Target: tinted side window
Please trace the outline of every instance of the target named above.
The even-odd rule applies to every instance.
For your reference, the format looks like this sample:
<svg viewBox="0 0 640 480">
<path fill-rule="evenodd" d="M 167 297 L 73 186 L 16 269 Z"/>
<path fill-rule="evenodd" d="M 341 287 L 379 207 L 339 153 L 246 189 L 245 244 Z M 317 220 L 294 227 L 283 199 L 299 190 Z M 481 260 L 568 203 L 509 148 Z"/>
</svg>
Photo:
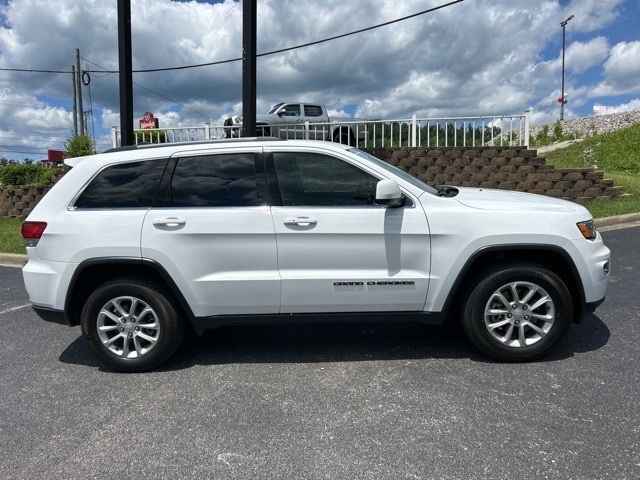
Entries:
<svg viewBox="0 0 640 480">
<path fill-rule="evenodd" d="M 250 153 L 241 153 L 225 155 L 214 155 L 182 158 L 178 160 L 172 179 L 171 190 L 172 205 L 178 207 L 215 207 L 238 206 L 255 206 L 260 204 L 257 191 L 257 180 L 255 155 Z"/>
<path fill-rule="evenodd" d="M 322 107 L 315 105 L 304 105 L 304 112 L 305 116 L 312 117 L 319 117 L 323 115 Z"/>
<path fill-rule="evenodd" d="M 286 153 L 273 153 L 274 164 L 282 198 L 283 204 L 287 206 L 357 206 L 374 204 L 376 187 L 378 179 L 356 167 L 340 159 L 320 154 L 288 152 Z"/>
<path fill-rule="evenodd" d="M 87 187 L 74 204 L 78 208 L 143 208 L 152 206 L 155 193 L 168 159 L 160 159 L 119 164 L 108 167 L 99 173 L 96 177 Z"/>
<path fill-rule="evenodd" d="M 284 112 L 284 116 L 300 116 L 300 105 L 298 104 L 286 104 L 282 109 L 285 113 Z"/>
</svg>

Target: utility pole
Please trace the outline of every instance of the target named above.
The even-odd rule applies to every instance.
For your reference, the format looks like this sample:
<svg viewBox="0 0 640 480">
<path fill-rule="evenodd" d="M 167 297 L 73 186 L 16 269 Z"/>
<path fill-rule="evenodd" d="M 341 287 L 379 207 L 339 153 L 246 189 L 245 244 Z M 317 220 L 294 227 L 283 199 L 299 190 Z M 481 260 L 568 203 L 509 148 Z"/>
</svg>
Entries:
<svg viewBox="0 0 640 480">
<path fill-rule="evenodd" d="M 574 15 L 572 15 L 560 23 L 562 30 L 562 62 L 561 85 L 561 95 L 558 100 L 560 103 L 560 121 L 564 120 L 564 106 L 567 102 L 565 95 L 565 54 L 566 32 L 566 26 L 570 20 L 574 18 Z"/>
<path fill-rule="evenodd" d="M 83 111 L 82 88 L 81 79 L 82 73 L 80 67 L 80 54 L 79 49 L 76 48 L 76 66 L 75 64 L 77 100 L 78 102 L 77 108 L 77 112 L 79 123 L 79 133 L 84 136 L 85 133 L 85 127 Z"/>
<path fill-rule="evenodd" d="M 257 15 L 256 0 L 243 0 L 243 55 L 242 53 L 243 66 L 242 125 L 242 137 L 252 137 L 256 136 L 256 71 Z"/>
<path fill-rule="evenodd" d="M 131 9 L 130 0 L 118 0 L 118 38 L 119 60 L 119 84 L 120 106 L 120 118 L 121 146 L 135 145 L 133 125 L 133 101 L 132 60 L 131 35 Z"/>
<path fill-rule="evenodd" d="M 73 108 L 73 126 L 72 131 L 74 137 L 78 135 L 78 118 L 77 103 L 76 80 L 76 71 L 75 64 L 71 66 L 72 76 Z"/>
</svg>

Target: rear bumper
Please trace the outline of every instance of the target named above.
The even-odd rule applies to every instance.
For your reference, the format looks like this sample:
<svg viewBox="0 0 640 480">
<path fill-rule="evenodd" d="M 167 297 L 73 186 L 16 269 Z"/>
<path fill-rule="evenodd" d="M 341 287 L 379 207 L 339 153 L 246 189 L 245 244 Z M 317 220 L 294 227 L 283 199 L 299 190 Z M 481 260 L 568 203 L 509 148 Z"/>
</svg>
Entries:
<svg viewBox="0 0 640 480">
<path fill-rule="evenodd" d="M 32 307 L 35 312 L 42 320 L 53 323 L 69 326 L 71 326 L 63 310 L 58 310 L 42 306 L 32 305 Z"/>
</svg>

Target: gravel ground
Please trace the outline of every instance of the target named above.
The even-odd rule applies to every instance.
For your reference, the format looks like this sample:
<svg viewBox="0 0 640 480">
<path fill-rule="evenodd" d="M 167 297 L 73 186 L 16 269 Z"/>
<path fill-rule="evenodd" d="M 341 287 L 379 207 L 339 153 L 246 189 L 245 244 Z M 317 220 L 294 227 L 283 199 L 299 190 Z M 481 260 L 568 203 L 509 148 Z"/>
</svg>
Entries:
<svg viewBox="0 0 640 480">
<path fill-rule="evenodd" d="M 41 322 L 28 307 L 19 269 L 0 269 L 0 479 L 174 478 L 259 479 L 291 478 L 362 479 L 521 479 L 625 479 L 640 478 L 640 345 L 639 310 L 640 284 L 637 227 L 603 233 L 614 255 L 609 298 L 596 313 L 571 329 L 569 336 L 545 361 L 526 364 L 505 364 L 488 361 L 455 334 L 440 328 L 403 324 L 321 325 L 225 328 L 188 343 L 163 370 L 144 374 L 115 374 L 96 364 L 78 329 Z"/>
</svg>

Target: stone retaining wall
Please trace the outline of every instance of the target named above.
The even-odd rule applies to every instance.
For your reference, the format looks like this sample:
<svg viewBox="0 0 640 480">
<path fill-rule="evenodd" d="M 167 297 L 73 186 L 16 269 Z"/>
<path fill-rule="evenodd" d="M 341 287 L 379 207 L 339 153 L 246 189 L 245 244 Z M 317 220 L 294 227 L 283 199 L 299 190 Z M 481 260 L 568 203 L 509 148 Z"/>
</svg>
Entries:
<svg viewBox="0 0 640 480">
<path fill-rule="evenodd" d="M 25 218 L 31 212 L 35 206 L 43 197 L 49 187 L 16 186 L 14 187 L 0 187 L 0 216 L 7 217 Z"/>
<path fill-rule="evenodd" d="M 558 169 L 545 164 L 545 159 L 537 157 L 537 151 L 519 147 L 467 147 L 413 148 L 392 148 L 366 149 L 372 154 L 402 169 L 428 183 L 504 189 L 535 193 L 571 200 L 583 204 L 595 198 L 610 198 L 624 194 L 622 187 L 614 186 L 612 180 L 604 179 L 604 174 L 592 168 L 568 169 Z"/>
<path fill-rule="evenodd" d="M 51 187 L 52 186 L 40 187 L 29 185 L 22 186 L 0 186 L 0 217 L 7 217 L 26 218 L 28 215 Z M 53 175 L 53 185 L 65 174 L 61 172 Z"/>
<path fill-rule="evenodd" d="M 536 193 L 571 200 L 583 204 L 595 198 L 610 198 L 624 194 L 622 187 L 614 186 L 612 180 L 604 179 L 603 173 L 593 168 L 567 169 L 556 169 L 552 166 L 546 165 L 544 159 L 537 157 L 537 151 L 519 147 L 465 147 L 417 148 L 390 148 L 366 149 L 372 154 L 414 175 L 427 183 L 505 189 Z M 24 218 L 28 215 L 50 187 L 19 186 L 0 187 L 0 216 Z M 63 175 L 59 173 L 54 179 L 54 184 Z"/>
</svg>

